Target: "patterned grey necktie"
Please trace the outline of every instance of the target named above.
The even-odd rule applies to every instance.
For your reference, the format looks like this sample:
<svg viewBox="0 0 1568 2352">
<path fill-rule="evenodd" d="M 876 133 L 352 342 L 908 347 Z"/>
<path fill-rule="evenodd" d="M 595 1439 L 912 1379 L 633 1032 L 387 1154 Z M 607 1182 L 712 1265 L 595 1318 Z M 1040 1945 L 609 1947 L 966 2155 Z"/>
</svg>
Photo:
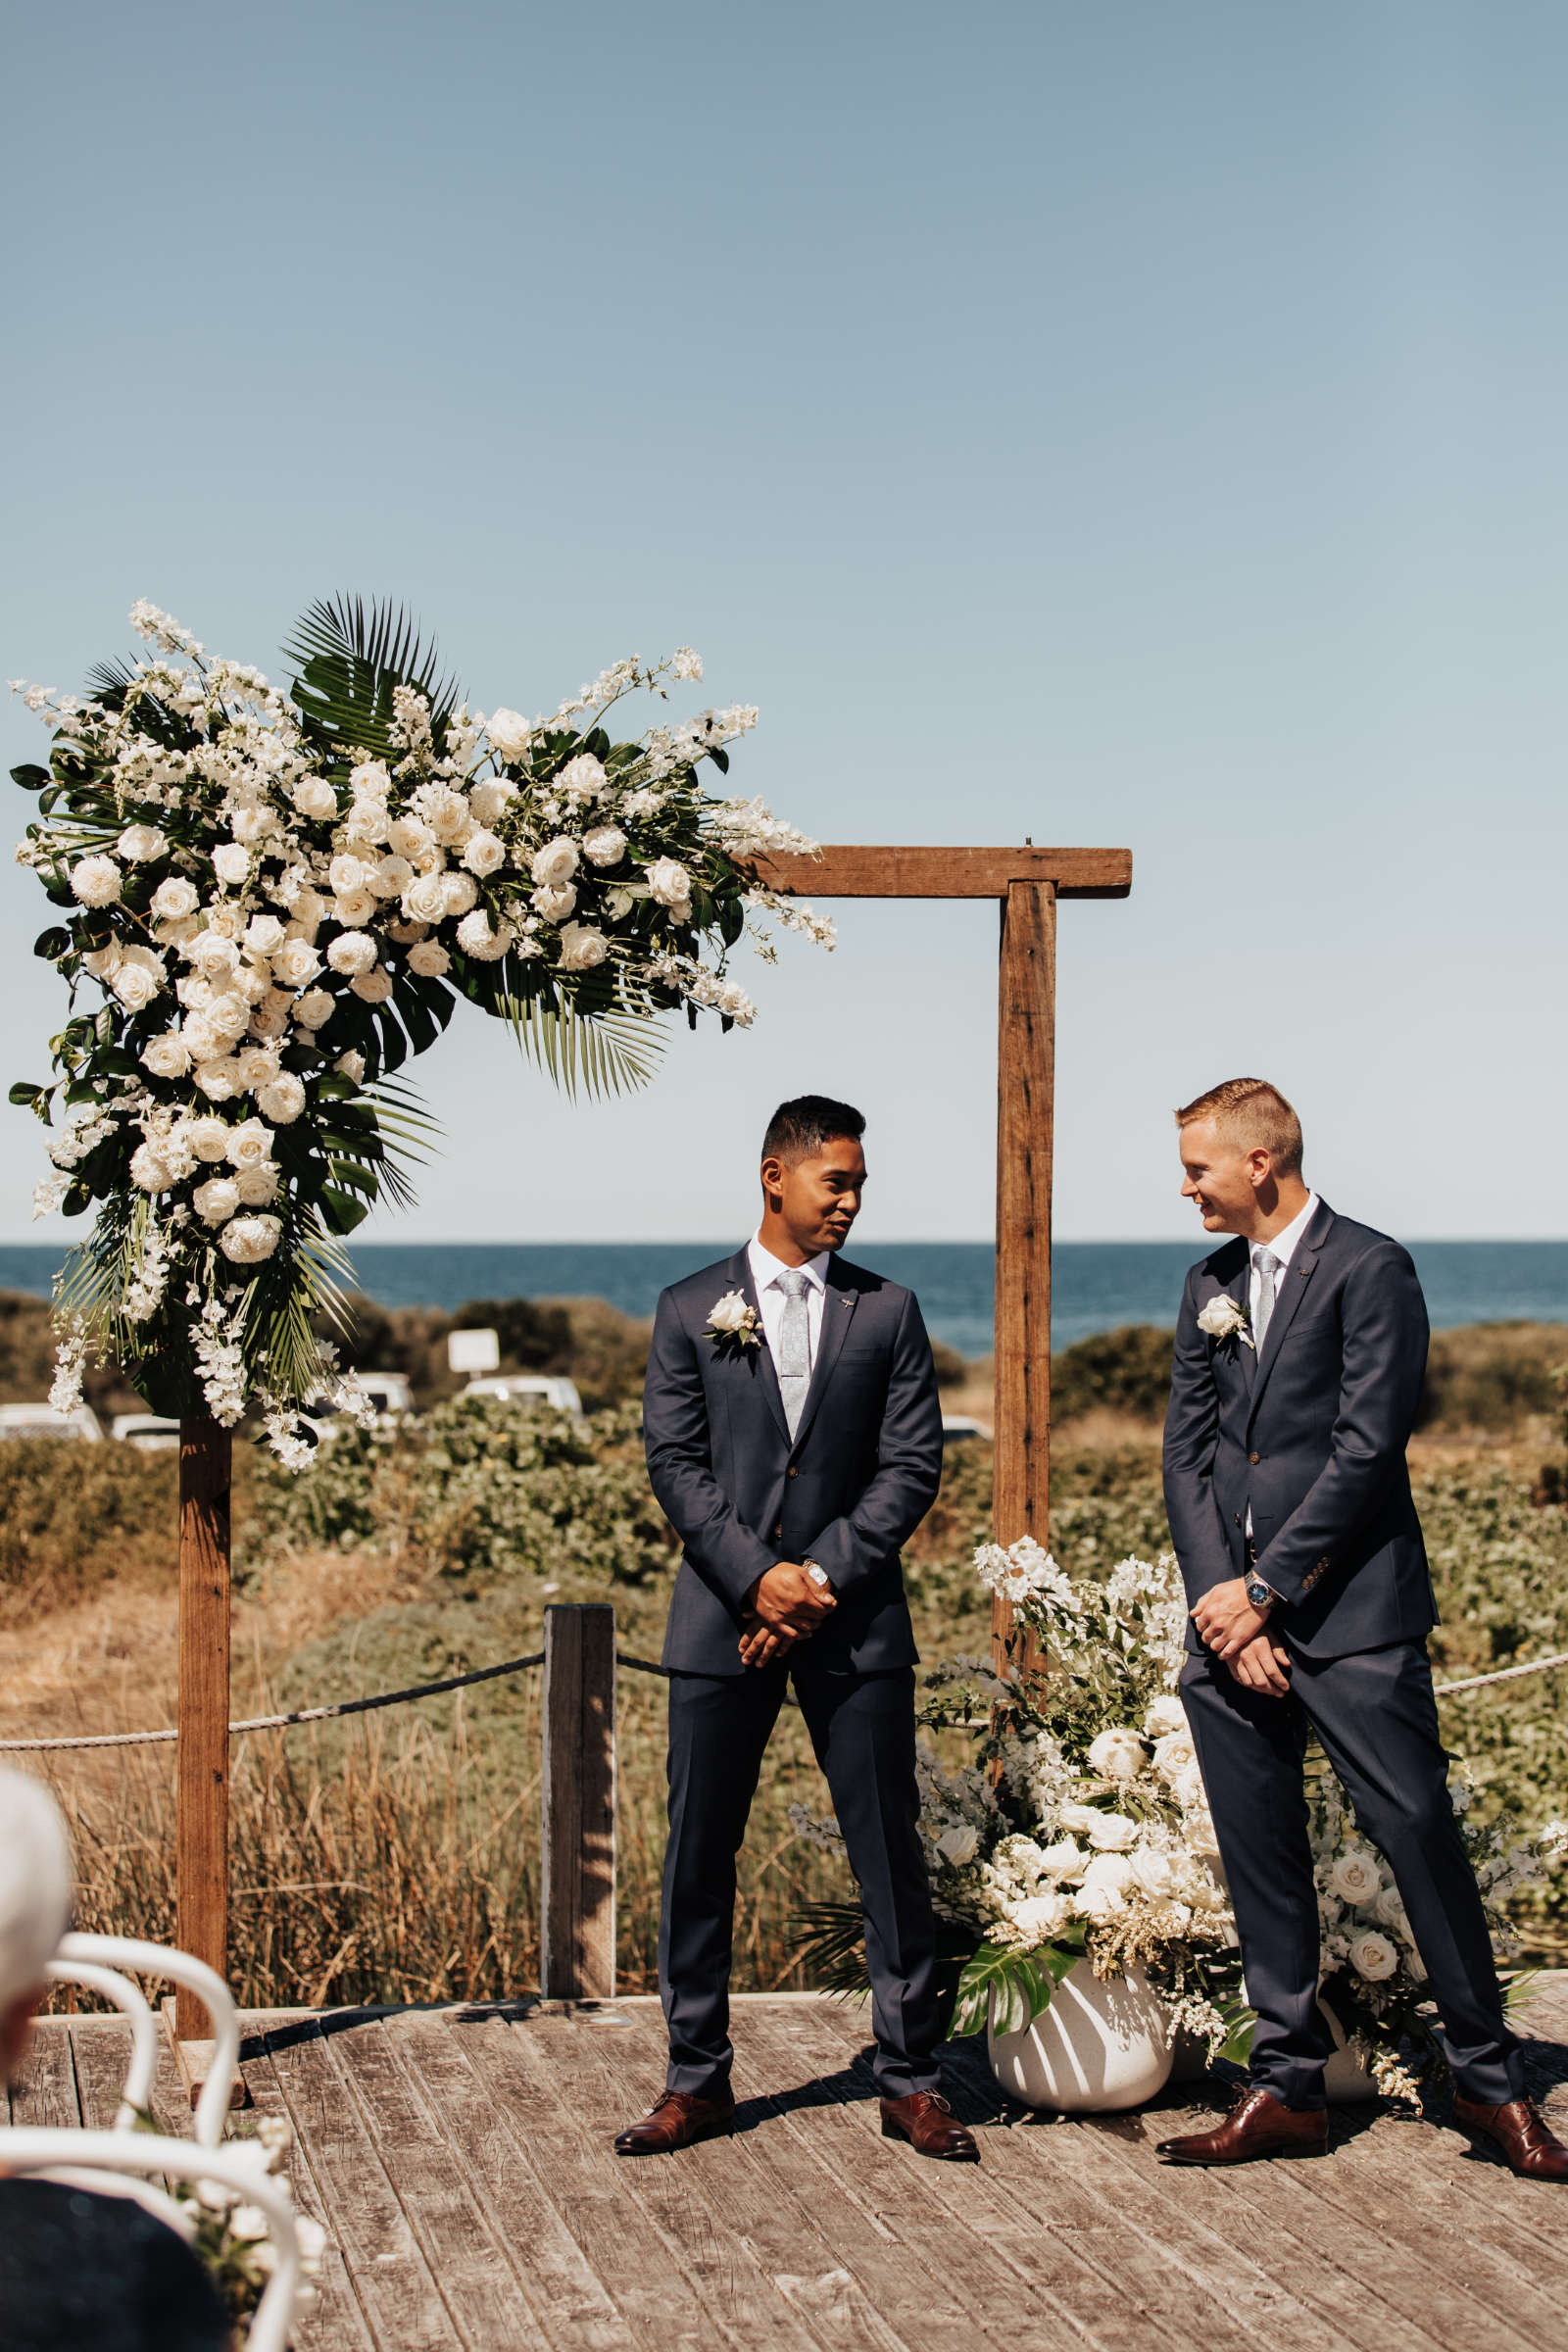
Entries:
<svg viewBox="0 0 1568 2352">
<path fill-rule="evenodd" d="M 1276 1300 L 1276 1282 L 1282 1263 L 1268 1248 L 1260 1248 L 1253 1251 L 1253 1263 L 1258 1279 L 1258 1294 L 1254 1319 L 1254 1343 L 1257 1349 L 1261 1350 Z"/>
<path fill-rule="evenodd" d="M 786 1297 L 780 1324 L 776 1370 L 790 1437 L 794 1442 L 803 1412 L 810 1377 L 808 1310 L 807 1300 L 808 1279 L 802 1268 L 784 1269 L 774 1279 Z"/>
</svg>

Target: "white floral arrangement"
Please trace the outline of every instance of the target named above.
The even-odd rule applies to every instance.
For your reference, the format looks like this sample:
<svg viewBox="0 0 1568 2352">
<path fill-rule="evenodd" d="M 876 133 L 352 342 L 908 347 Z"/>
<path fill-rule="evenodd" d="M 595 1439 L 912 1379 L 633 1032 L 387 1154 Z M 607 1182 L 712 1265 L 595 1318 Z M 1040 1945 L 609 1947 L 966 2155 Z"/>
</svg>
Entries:
<svg viewBox="0 0 1568 2352">
<path fill-rule="evenodd" d="M 317 1330 L 347 1268 L 341 1242 L 379 1198 L 408 1199 L 404 1161 L 429 1129 L 395 1071 L 437 1041 L 460 994 L 508 1023 L 555 1077 L 598 1089 L 646 1079 L 660 1012 L 714 1010 L 725 1028 L 751 1024 L 755 1006 L 727 970 L 728 954 L 749 927 L 767 956 L 766 917 L 831 947 L 830 924 L 757 884 L 754 858 L 816 848 L 754 801 L 706 793 L 696 771 L 756 725 L 757 710 L 739 704 L 614 741 L 603 722 L 623 696 L 701 680 L 698 655 L 620 662 L 546 717 L 469 711 L 401 618 L 344 604 L 312 608 L 285 656 L 295 674 L 286 694 L 251 666 L 208 656 L 190 632 L 145 602 L 129 617 L 148 654 L 97 671 L 84 698 L 27 687 L 24 700 L 55 729 L 49 766 L 12 770 L 40 808 L 18 852 L 62 916 L 35 944 L 70 986 L 74 1011 L 53 1043 L 54 1082 L 10 1090 L 56 1129 L 34 1213 L 99 1211 L 60 1289 L 63 1346 L 55 1401 L 72 1402 L 89 1350 L 115 1353 L 154 1409 L 233 1423 L 255 1402 L 284 1459 L 302 1459 L 297 1411 L 316 1396 L 355 1402 Z"/>
<path fill-rule="evenodd" d="M 231 2182 L 211 2178 L 167 2180 L 167 2187 L 191 2227 L 193 2248 L 204 2263 L 229 2318 L 240 2328 L 249 2327 L 276 2262 L 267 2214 Z M 224 2158 L 259 2183 L 267 2181 L 287 2187 L 288 2158 L 295 2142 L 291 2125 L 282 2117 L 267 2117 L 260 2120 L 253 2135 L 223 2141 Z M 314 2218 L 296 2212 L 293 2222 L 301 2266 L 295 2305 L 302 2306 L 314 2298 L 327 2244 L 324 2230 Z M 149 2111 L 136 2111 L 135 2129 L 156 2134 L 163 2129 Z"/>
<path fill-rule="evenodd" d="M 1234 1339 L 1250 1348 L 1254 1348 L 1254 1343 L 1250 1330 L 1247 1310 L 1233 1295 L 1222 1291 L 1209 1299 L 1197 1316 L 1197 1329 L 1222 1346 Z"/>
</svg>

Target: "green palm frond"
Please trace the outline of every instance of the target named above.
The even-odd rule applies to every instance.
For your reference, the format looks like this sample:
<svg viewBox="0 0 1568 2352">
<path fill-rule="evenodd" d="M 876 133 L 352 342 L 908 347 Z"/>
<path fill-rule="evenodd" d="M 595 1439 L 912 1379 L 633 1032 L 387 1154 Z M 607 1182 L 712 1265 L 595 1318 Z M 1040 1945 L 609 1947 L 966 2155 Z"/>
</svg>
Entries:
<svg viewBox="0 0 1568 2352">
<path fill-rule="evenodd" d="M 860 1901 L 826 1901 L 802 1903 L 791 1914 L 791 1961 L 806 1970 L 813 1985 L 843 1996 L 866 1993 L 870 1984 L 864 1947 L 864 1917 Z"/>
<path fill-rule="evenodd" d="M 581 1092 L 593 1100 L 638 1090 L 650 1084 L 661 1066 L 664 1045 L 663 1024 L 654 1013 L 616 1001 L 590 1005 L 552 994 L 520 992 L 509 988 L 497 997 L 495 1007 L 508 1022 L 520 1048 L 571 1101 Z"/>
<path fill-rule="evenodd" d="M 437 740 L 459 697 L 456 679 L 441 676 L 436 645 L 423 643 L 416 626 L 401 606 L 344 596 L 312 604 L 281 650 L 296 670 L 291 689 L 317 750 L 328 759 L 362 753 L 393 760 L 400 755 L 391 738 L 394 688 L 411 686 L 428 698 Z"/>
</svg>

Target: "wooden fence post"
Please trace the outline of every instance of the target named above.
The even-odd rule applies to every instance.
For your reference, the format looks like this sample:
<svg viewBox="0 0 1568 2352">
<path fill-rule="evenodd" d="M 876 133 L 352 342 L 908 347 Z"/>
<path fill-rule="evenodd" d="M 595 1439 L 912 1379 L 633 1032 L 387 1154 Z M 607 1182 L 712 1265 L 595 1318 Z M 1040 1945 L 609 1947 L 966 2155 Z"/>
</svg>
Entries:
<svg viewBox="0 0 1568 2352">
<path fill-rule="evenodd" d="M 177 1944 L 227 1979 L 229 1722 L 230 1716 L 230 1501 L 232 1450 L 230 1431 L 209 1418 L 185 1418 L 180 1423 L 178 1621 L 178 1717 L 176 1806 Z M 176 2034 L 182 2041 L 210 2033 L 205 2010 L 195 1996 L 181 1987 L 176 1992 Z"/>
<path fill-rule="evenodd" d="M 995 1328 L 994 1537 L 1004 1545 L 1027 1534 L 1049 1544 L 1050 1440 L 1051 1259 L 1056 899 L 1053 882 L 1012 881 L 1002 904 L 999 994 L 997 1248 Z M 1010 1605 L 999 1597 L 993 1603 L 993 1649 L 1001 1665 L 1014 1619 Z"/>
<path fill-rule="evenodd" d="M 591 1604 L 546 1608 L 543 1679 L 543 1729 L 541 1989 L 547 1999 L 610 1999 L 615 1992 L 615 1615 L 612 1605 Z"/>
</svg>

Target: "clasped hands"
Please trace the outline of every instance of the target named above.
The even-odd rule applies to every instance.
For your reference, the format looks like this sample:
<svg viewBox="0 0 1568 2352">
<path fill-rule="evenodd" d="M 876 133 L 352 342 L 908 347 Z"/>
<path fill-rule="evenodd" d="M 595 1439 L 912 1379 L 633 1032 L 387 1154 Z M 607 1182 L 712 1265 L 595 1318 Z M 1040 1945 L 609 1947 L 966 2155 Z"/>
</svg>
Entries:
<svg viewBox="0 0 1568 2352">
<path fill-rule="evenodd" d="M 745 1666 L 763 1666 L 788 1653 L 798 1642 L 809 1638 L 838 1603 L 829 1584 L 813 1582 L 804 1564 L 780 1562 L 763 1574 L 745 1595 L 745 1611 L 739 1647 Z"/>
<path fill-rule="evenodd" d="M 1257 1609 L 1247 1596 L 1247 1579 L 1239 1577 L 1219 1584 L 1205 1592 L 1190 1613 L 1201 1640 L 1229 1668 L 1234 1678 L 1247 1688 L 1276 1695 L 1289 1693 L 1290 1653 L 1269 1632 L 1270 1611 Z"/>
</svg>

